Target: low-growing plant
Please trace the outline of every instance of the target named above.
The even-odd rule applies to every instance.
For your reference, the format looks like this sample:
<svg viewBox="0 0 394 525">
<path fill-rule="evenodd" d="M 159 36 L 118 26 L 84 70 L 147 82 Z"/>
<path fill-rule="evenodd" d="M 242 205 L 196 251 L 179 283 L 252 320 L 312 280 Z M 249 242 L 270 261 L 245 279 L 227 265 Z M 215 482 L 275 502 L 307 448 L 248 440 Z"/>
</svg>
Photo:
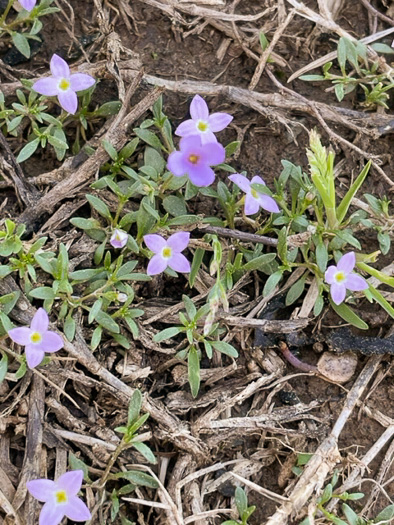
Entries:
<svg viewBox="0 0 394 525">
<path fill-rule="evenodd" d="M 245 492 L 241 487 L 237 487 L 235 491 L 235 503 L 239 516 L 240 520 L 228 520 L 222 523 L 222 525 L 248 525 L 248 521 L 250 517 L 254 512 L 257 506 L 248 506 L 248 501 L 247 496 Z"/>
</svg>

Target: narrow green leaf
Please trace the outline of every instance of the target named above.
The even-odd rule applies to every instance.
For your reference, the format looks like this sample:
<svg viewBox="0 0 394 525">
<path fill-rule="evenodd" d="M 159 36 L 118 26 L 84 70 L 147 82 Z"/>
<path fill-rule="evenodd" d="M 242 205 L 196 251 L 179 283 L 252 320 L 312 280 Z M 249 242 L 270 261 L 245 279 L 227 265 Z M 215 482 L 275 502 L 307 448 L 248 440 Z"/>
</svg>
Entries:
<svg viewBox="0 0 394 525">
<path fill-rule="evenodd" d="M 32 141 L 27 143 L 22 149 L 19 153 L 16 159 L 18 163 L 22 163 L 23 162 L 33 155 L 37 148 L 40 142 L 40 138 L 37 138 Z"/>
<path fill-rule="evenodd" d="M 163 330 L 154 335 L 153 340 L 155 342 L 160 342 L 171 338 L 175 336 L 181 332 L 181 328 L 177 327 L 170 327 L 168 328 Z"/>
<path fill-rule="evenodd" d="M 21 54 L 25 56 L 26 58 L 30 58 L 30 48 L 28 40 L 22 33 L 14 33 L 16 32 L 12 33 L 12 40 L 15 46 Z"/>
<path fill-rule="evenodd" d="M 141 442 L 136 441 L 135 443 L 133 440 L 133 447 L 139 452 L 152 464 L 157 464 L 157 460 L 152 451 L 148 446 Z"/>
<path fill-rule="evenodd" d="M 2 356 L 2 358 L 0 361 L 0 384 L 2 383 L 6 375 L 8 368 L 8 357 L 6 353 L 1 352 Z"/>
<path fill-rule="evenodd" d="M 157 481 L 151 476 L 143 472 L 137 471 L 127 471 L 125 472 L 120 472 L 116 474 L 111 475 L 111 479 L 125 479 L 139 486 L 144 486 L 150 488 L 158 488 L 159 486 Z"/>
<path fill-rule="evenodd" d="M 136 389 L 133 393 L 132 397 L 131 397 L 128 409 L 128 426 L 132 424 L 139 416 L 141 410 L 142 404 L 142 395 L 140 391 L 141 390 Z"/>
<path fill-rule="evenodd" d="M 363 169 L 347 192 L 339 205 L 337 209 L 337 218 L 340 225 L 345 217 L 347 213 L 349 207 L 353 198 L 359 189 L 362 185 L 369 171 L 371 164 L 371 160 L 370 159 Z"/>
<path fill-rule="evenodd" d="M 336 305 L 330 298 L 330 302 L 331 306 L 336 313 L 343 319 L 347 322 L 360 329 L 365 330 L 369 328 L 367 324 L 349 307 L 345 304 Z"/>
<path fill-rule="evenodd" d="M 188 358 L 188 377 L 192 395 L 195 399 L 197 396 L 199 391 L 200 385 L 200 361 L 198 353 L 195 347 L 193 346 L 189 349 Z"/>
<path fill-rule="evenodd" d="M 214 349 L 222 353 L 231 357 L 236 358 L 238 357 L 238 353 L 236 349 L 231 345 L 230 344 L 223 341 L 210 341 L 211 345 L 215 348 Z"/>
<path fill-rule="evenodd" d="M 264 254 L 253 259 L 248 262 L 243 266 L 243 270 L 248 272 L 249 271 L 259 270 L 262 267 L 272 262 L 276 257 L 276 253 L 270 253 L 268 254 Z"/>
</svg>

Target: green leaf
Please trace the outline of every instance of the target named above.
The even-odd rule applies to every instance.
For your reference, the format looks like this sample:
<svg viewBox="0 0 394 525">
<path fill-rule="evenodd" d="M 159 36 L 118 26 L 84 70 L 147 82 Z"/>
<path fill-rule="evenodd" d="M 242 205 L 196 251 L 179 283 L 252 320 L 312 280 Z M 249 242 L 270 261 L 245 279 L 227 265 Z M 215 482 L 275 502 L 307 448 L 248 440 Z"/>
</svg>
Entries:
<svg viewBox="0 0 394 525">
<path fill-rule="evenodd" d="M 230 157 L 232 155 L 236 152 L 240 145 L 240 141 L 234 141 L 230 143 L 225 147 L 226 158 Z"/>
<path fill-rule="evenodd" d="M 99 311 L 96 316 L 96 321 L 107 330 L 114 333 L 119 333 L 120 329 L 116 322 L 112 319 L 112 317 L 106 313 L 102 311 Z"/>
<path fill-rule="evenodd" d="M 228 343 L 221 341 L 210 341 L 211 345 L 215 348 L 214 349 L 222 353 L 231 357 L 236 358 L 238 357 L 238 353 L 236 349 L 231 345 Z"/>
<path fill-rule="evenodd" d="M 189 285 L 192 289 L 193 286 L 199 270 L 201 266 L 205 251 L 203 248 L 197 248 L 194 254 L 193 260 L 191 265 L 191 269 L 189 277 Z"/>
<path fill-rule="evenodd" d="M 159 139 L 155 134 L 150 131 L 146 129 L 136 128 L 132 129 L 136 135 L 142 140 L 151 146 L 159 151 L 163 149 L 163 147 Z"/>
<path fill-rule="evenodd" d="M 262 267 L 272 262 L 276 257 L 276 253 L 271 253 L 269 254 L 264 254 L 253 259 L 248 262 L 243 266 L 243 270 L 247 272 L 250 271 L 258 270 Z"/>
<path fill-rule="evenodd" d="M 383 255 L 389 254 L 391 243 L 390 235 L 387 233 L 383 232 L 379 232 L 377 237 L 378 239 L 380 249 Z M 0 268 L 0 273 L 1 271 L 1 266 Z"/>
<path fill-rule="evenodd" d="M 316 261 L 320 271 L 323 273 L 325 272 L 327 268 L 328 256 L 328 252 L 326 247 L 324 243 L 320 241 L 316 246 L 316 250 L 315 254 L 316 258 Z"/>
<path fill-rule="evenodd" d="M 394 504 L 388 506 L 379 513 L 376 517 L 374 521 L 377 523 L 384 521 L 390 522 L 394 517 Z"/>
<path fill-rule="evenodd" d="M 309 81 L 318 81 L 325 80 L 325 77 L 321 75 L 316 75 L 313 74 L 309 75 L 303 75 L 299 77 L 300 80 Z"/>
<path fill-rule="evenodd" d="M 394 318 L 394 309 L 391 305 L 381 294 L 378 290 L 371 286 L 369 286 L 369 292 L 373 297 L 376 302 L 393 318 Z"/>
<path fill-rule="evenodd" d="M 12 34 L 12 40 L 15 46 L 21 54 L 25 56 L 26 58 L 30 58 L 30 48 L 28 40 L 23 34 L 14 32 Z"/>
<path fill-rule="evenodd" d="M 32 141 L 27 143 L 22 149 L 19 153 L 16 159 L 17 163 L 21 163 L 23 162 L 33 155 L 37 148 L 40 142 L 40 138 L 37 138 Z"/>
<path fill-rule="evenodd" d="M 304 290 L 305 286 L 305 278 L 300 278 L 298 281 L 291 286 L 286 296 L 285 304 L 288 306 L 294 303 L 302 294 Z"/>
<path fill-rule="evenodd" d="M 91 324 L 95 319 L 98 313 L 101 309 L 103 302 L 101 298 L 100 298 L 98 299 L 97 299 L 90 310 L 88 318 L 88 323 Z"/>
<path fill-rule="evenodd" d="M 136 389 L 131 397 L 128 409 L 128 426 L 129 426 L 135 421 L 136 421 L 139 416 L 141 410 L 142 404 L 142 395 L 140 391 L 141 390 Z"/>
<path fill-rule="evenodd" d="M 183 330 L 179 327 L 170 327 L 161 331 L 154 335 L 153 340 L 155 342 L 160 342 L 173 337 L 180 333 Z"/>
<path fill-rule="evenodd" d="M 358 525 L 360 524 L 358 515 L 345 503 L 343 503 L 342 508 L 342 510 L 349 524 L 350 525 Z"/>
<path fill-rule="evenodd" d="M 235 502 L 240 518 L 247 510 L 248 506 L 248 502 L 247 497 L 245 492 L 241 487 L 237 487 L 235 491 Z"/>
<path fill-rule="evenodd" d="M 349 189 L 342 200 L 337 209 L 337 218 L 340 225 L 345 217 L 347 213 L 349 207 L 353 198 L 359 189 L 362 185 L 369 171 L 371 164 L 371 160 L 370 159 L 363 169 Z"/>
<path fill-rule="evenodd" d="M 97 326 L 93 332 L 91 340 L 91 346 L 92 350 L 95 350 L 98 346 L 100 343 L 102 335 L 102 328 L 101 326 Z"/>
<path fill-rule="evenodd" d="M 11 273 L 12 273 L 12 270 L 10 266 L 4 265 L 0 265 L 0 279 L 4 278 L 5 277 Z"/>
<path fill-rule="evenodd" d="M 338 230 L 335 232 L 338 237 L 347 243 L 355 247 L 360 250 L 362 249 L 361 246 L 360 242 L 353 236 L 350 230 Z"/>
<path fill-rule="evenodd" d="M 70 316 L 68 316 L 65 321 L 64 326 L 64 333 L 68 341 L 72 342 L 75 336 L 76 327 L 76 323 L 74 319 Z"/>
<path fill-rule="evenodd" d="M 101 228 L 101 226 L 99 222 L 95 219 L 74 218 L 71 218 L 69 222 L 78 228 L 85 230 L 97 229 Z"/>
<path fill-rule="evenodd" d="M 200 385 L 200 361 L 197 349 L 192 345 L 189 350 L 188 357 L 188 377 L 192 395 L 195 399 L 197 396 L 199 391 Z"/>
<path fill-rule="evenodd" d="M 143 472 L 137 471 L 128 471 L 124 472 L 120 472 L 116 474 L 111 475 L 111 479 L 125 479 L 129 481 L 138 486 L 144 486 L 150 488 L 158 488 L 159 486 L 158 482 L 151 476 Z"/>
<path fill-rule="evenodd" d="M 102 200 L 95 196 L 87 194 L 86 198 L 93 208 L 102 216 L 110 221 L 112 221 L 112 217 L 110 211 L 108 207 Z"/>
<path fill-rule="evenodd" d="M 113 161 L 117 161 L 118 157 L 118 155 L 117 151 L 108 140 L 103 140 L 102 143 L 102 145 L 105 150 Z"/>
<path fill-rule="evenodd" d="M 34 289 L 30 291 L 29 295 L 32 297 L 45 300 L 46 299 L 52 300 L 55 298 L 55 294 L 52 288 L 48 287 L 40 287 Z"/>
<path fill-rule="evenodd" d="M 68 462 L 69 460 L 69 465 L 71 470 L 82 470 L 84 474 L 84 479 L 86 482 L 90 482 L 88 467 L 82 460 L 78 458 L 71 452 L 69 454 Z"/>
<path fill-rule="evenodd" d="M 182 297 L 183 302 L 185 305 L 186 311 L 190 320 L 193 320 L 197 313 L 197 310 L 193 302 L 188 296 L 184 295 Z"/>
<path fill-rule="evenodd" d="M 362 330 L 366 330 L 370 327 L 349 307 L 344 303 L 337 305 L 333 302 L 331 298 L 329 298 L 331 306 L 336 313 L 343 319 L 347 322 L 358 328 Z"/>
<path fill-rule="evenodd" d="M 86 281 L 91 279 L 103 271 L 102 268 L 98 268 L 94 269 L 90 269 L 78 270 L 70 273 L 69 275 L 70 279 L 72 279 L 78 281 Z"/>
<path fill-rule="evenodd" d="M 343 99 L 345 94 L 344 89 L 344 85 L 340 83 L 338 84 L 336 84 L 334 90 L 338 101 L 341 102 Z"/>
<path fill-rule="evenodd" d="M 324 489 L 323 493 L 320 499 L 320 503 L 323 504 L 324 504 L 330 500 L 332 496 L 332 486 L 331 484 L 327 484 Z"/>
<path fill-rule="evenodd" d="M 0 361 L 0 384 L 2 383 L 5 378 L 8 368 L 8 357 L 6 353 L 1 352 L 2 356 L 2 358 Z"/>
<path fill-rule="evenodd" d="M 136 441 L 135 443 L 133 440 L 133 447 L 139 452 L 152 464 L 157 464 L 157 460 L 152 451 L 148 446 L 141 442 Z"/>
<path fill-rule="evenodd" d="M 121 102 L 117 101 L 111 101 L 101 105 L 94 113 L 95 116 L 103 117 L 107 117 L 112 115 L 116 115 L 119 111 L 122 105 Z"/>
<path fill-rule="evenodd" d="M 384 54 L 394 54 L 394 49 L 388 45 L 381 43 L 372 43 L 370 47 L 376 51 L 376 52 Z"/>
<path fill-rule="evenodd" d="M 269 295 L 274 289 L 281 279 L 283 274 L 282 270 L 278 270 L 271 275 L 269 277 L 267 280 L 263 289 L 263 297 L 265 297 Z"/>
<path fill-rule="evenodd" d="M 187 208 L 184 199 L 173 195 L 171 195 L 164 198 L 162 203 L 164 208 L 166 212 L 175 217 L 183 216 L 187 215 Z"/>
</svg>

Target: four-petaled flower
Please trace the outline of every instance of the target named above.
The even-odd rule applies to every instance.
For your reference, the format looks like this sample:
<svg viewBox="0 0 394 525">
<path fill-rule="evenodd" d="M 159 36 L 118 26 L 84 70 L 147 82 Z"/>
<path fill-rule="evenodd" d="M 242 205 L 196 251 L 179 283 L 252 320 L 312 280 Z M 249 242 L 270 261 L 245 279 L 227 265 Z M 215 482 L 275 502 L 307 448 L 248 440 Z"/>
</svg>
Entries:
<svg viewBox="0 0 394 525">
<path fill-rule="evenodd" d="M 222 131 L 232 121 L 233 117 L 229 114 L 220 112 L 209 115 L 209 110 L 207 104 L 201 96 L 195 95 L 190 105 L 190 114 L 192 118 L 181 123 L 175 131 L 175 134 L 182 137 L 186 137 L 194 135 L 200 135 L 202 145 L 211 142 L 217 142 L 214 132 Z"/>
<path fill-rule="evenodd" d="M 76 522 L 82 522 L 91 519 L 91 513 L 86 505 L 77 495 L 81 487 L 83 479 L 83 470 L 74 470 L 61 475 L 56 482 L 48 479 L 38 479 L 27 482 L 26 486 L 32 496 L 45 504 L 42 508 L 39 519 L 39 525 L 58 525 L 62 520 L 64 516 Z"/>
<path fill-rule="evenodd" d="M 167 241 L 161 236 L 157 234 L 149 234 L 144 236 L 144 241 L 147 246 L 154 254 L 149 263 L 147 269 L 147 275 L 155 275 L 164 271 L 168 266 L 175 271 L 183 273 L 187 273 L 190 272 L 190 264 L 186 257 L 181 253 L 188 245 L 190 237 L 190 232 L 177 232 L 169 237 Z"/>
<path fill-rule="evenodd" d="M 265 183 L 262 178 L 258 176 L 254 176 L 250 182 L 245 176 L 239 174 L 235 174 L 228 177 L 229 179 L 237 185 L 242 191 L 246 193 L 245 200 L 245 215 L 254 215 L 259 211 L 260 207 L 269 212 L 278 213 L 280 210 L 275 200 L 267 194 L 260 193 L 251 187 L 251 184 L 255 183 L 265 185 Z"/>
<path fill-rule="evenodd" d="M 216 165 L 222 163 L 225 158 L 225 150 L 223 146 L 217 142 L 213 142 L 203 145 L 199 136 L 194 135 L 182 138 L 179 145 L 180 151 L 174 151 L 169 155 L 167 167 L 175 176 L 180 177 L 186 174 L 195 186 L 203 187 L 212 184 L 215 178 L 215 174 L 210 166 Z"/>
<path fill-rule="evenodd" d="M 25 347 L 25 351 L 27 363 L 31 369 L 40 364 L 43 359 L 46 352 L 55 352 L 63 348 L 64 344 L 62 337 L 54 332 L 48 330 L 49 322 L 48 314 L 43 308 L 39 308 L 33 318 L 30 327 L 19 327 L 9 330 L 8 334 L 14 342 Z"/>
<path fill-rule="evenodd" d="M 35 7 L 37 0 L 19 0 L 19 2 L 24 9 L 30 12 Z"/>
<path fill-rule="evenodd" d="M 95 83 L 95 79 L 88 74 L 80 73 L 71 74 L 68 64 L 58 55 L 54 54 L 51 59 L 50 66 L 52 76 L 38 80 L 33 84 L 32 88 L 37 92 L 46 96 L 57 96 L 60 104 L 62 108 L 71 114 L 75 114 L 77 110 L 78 100 L 76 92 L 88 89 Z"/>
<path fill-rule="evenodd" d="M 338 305 L 344 301 L 347 289 L 353 291 L 361 291 L 368 288 L 367 282 L 359 275 L 352 272 L 355 266 L 356 260 L 354 252 L 349 252 L 341 257 L 336 266 L 335 265 L 329 266 L 325 273 L 325 280 L 330 286 L 330 292 L 333 302 Z"/>
<path fill-rule="evenodd" d="M 110 244 L 115 248 L 123 248 L 127 243 L 128 238 L 128 234 L 122 230 L 118 229 L 115 229 L 110 239 Z"/>
</svg>

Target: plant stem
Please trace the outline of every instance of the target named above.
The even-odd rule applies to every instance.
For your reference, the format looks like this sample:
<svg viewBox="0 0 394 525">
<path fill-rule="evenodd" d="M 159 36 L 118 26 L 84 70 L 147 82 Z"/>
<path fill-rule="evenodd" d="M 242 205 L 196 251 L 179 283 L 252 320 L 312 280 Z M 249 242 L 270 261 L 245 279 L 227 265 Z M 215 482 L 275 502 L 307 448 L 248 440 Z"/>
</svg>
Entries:
<svg viewBox="0 0 394 525">
<path fill-rule="evenodd" d="M 14 0 L 9 0 L 6 8 L 3 14 L 0 19 L 0 26 L 2 26 L 12 6 L 14 2 Z M 8 26 L 7 27 L 8 29 Z"/>
</svg>

